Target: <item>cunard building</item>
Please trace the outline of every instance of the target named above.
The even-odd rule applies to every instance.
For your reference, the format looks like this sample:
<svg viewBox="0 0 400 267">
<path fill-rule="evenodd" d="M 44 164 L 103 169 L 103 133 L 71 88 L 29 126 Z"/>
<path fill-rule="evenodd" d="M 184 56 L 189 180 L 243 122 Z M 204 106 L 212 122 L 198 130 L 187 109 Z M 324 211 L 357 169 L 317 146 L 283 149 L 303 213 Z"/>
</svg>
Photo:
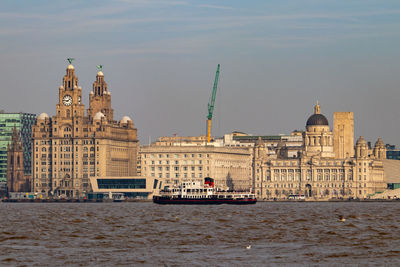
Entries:
<svg viewBox="0 0 400 267">
<path fill-rule="evenodd" d="M 306 128 L 303 134 L 303 144 L 299 146 L 297 155 L 289 155 L 287 147 L 283 144 L 278 144 L 275 155 L 269 154 L 266 146 L 260 137 L 254 146 L 253 169 L 253 187 L 259 199 L 284 198 L 299 196 L 314 199 L 355 198 L 366 198 L 378 192 L 382 192 L 386 187 L 386 179 L 383 166 L 383 161 L 386 157 L 386 148 L 380 137 L 373 147 L 369 147 L 365 139 L 361 136 L 354 147 L 354 129 L 353 112 L 335 112 L 334 117 L 334 128 L 332 132 L 327 119 L 320 111 L 320 106 L 316 103 L 314 114 L 309 117 L 306 123 Z"/>
<path fill-rule="evenodd" d="M 72 197 L 80 197 L 91 191 L 89 177 L 128 177 L 136 175 L 138 146 L 137 131 L 132 120 L 126 116 L 118 121 L 114 119 L 111 103 L 111 94 L 105 81 L 104 76 L 100 68 L 93 85 L 93 89 L 89 96 L 89 107 L 85 115 L 85 107 L 82 101 L 82 89 L 79 85 L 74 66 L 70 64 L 67 68 L 60 87 L 56 113 L 52 118 L 45 113 L 40 114 L 32 130 L 33 144 L 33 191 L 48 195 Z"/>
</svg>

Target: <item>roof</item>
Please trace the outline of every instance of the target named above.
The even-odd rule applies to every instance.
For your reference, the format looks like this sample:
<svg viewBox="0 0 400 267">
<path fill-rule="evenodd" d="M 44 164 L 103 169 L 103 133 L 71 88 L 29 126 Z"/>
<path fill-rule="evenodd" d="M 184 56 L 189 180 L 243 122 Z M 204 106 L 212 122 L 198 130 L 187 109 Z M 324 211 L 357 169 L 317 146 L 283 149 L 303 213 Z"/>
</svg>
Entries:
<svg viewBox="0 0 400 267">
<path fill-rule="evenodd" d="M 236 140 L 252 140 L 257 141 L 259 137 L 261 137 L 262 140 L 281 140 L 282 137 L 281 136 L 233 136 L 233 139 Z"/>
<path fill-rule="evenodd" d="M 327 119 L 324 115 L 320 114 L 312 114 L 308 119 L 306 123 L 306 126 L 317 125 L 325 125 L 329 126 L 329 124 Z"/>
<path fill-rule="evenodd" d="M 383 160 L 384 171 L 385 171 L 387 183 L 400 183 L 400 160 L 394 160 L 387 159 Z"/>
</svg>

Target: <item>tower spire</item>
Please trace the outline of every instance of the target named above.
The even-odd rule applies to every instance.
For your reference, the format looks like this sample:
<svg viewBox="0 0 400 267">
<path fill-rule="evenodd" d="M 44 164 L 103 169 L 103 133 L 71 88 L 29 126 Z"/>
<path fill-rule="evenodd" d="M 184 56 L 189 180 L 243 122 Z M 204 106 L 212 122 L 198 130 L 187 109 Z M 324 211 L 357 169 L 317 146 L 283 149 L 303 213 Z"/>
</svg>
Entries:
<svg viewBox="0 0 400 267">
<path fill-rule="evenodd" d="M 316 104 L 314 108 L 314 113 L 316 114 L 320 114 L 321 112 L 320 111 L 320 107 L 317 99 Z"/>
</svg>

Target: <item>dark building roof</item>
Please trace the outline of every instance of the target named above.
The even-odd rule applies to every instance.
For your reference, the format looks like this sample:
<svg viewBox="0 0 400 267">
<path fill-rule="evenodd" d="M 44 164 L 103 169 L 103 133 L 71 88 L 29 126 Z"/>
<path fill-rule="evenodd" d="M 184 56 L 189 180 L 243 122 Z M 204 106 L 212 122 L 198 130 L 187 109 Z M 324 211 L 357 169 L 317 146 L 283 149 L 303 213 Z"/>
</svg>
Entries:
<svg viewBox="0 0 400 267">
<path fill-rule="evenodd" d="M 324 115 L 320 114 L 313 114 L 313 115 L 309 117 L 306 123 L 306 126 L 317 125 L 324 125 L 329 126 L 328 120 L 327 119 Z"/>
</svg>

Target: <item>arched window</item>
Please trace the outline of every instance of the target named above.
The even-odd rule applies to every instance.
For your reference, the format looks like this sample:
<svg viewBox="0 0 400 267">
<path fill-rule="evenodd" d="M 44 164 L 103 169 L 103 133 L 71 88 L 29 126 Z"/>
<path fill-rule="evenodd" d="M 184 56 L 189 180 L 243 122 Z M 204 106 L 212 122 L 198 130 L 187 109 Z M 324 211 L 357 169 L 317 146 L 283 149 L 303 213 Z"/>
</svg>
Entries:
<svg viewBox="0 0 400 267">
<path fill-rule="evenodd" d="M 19 166 L 20 162 L 20 156 L 17 156 L 17 163 Z"/>
<path fill-rule="evenodd" d="M 66 117 L 69 118 L 70 116 L 70 110 L 67 110 L 66 113 Z"/>
<path fill-rule="evenodd" d="M 44 146 L 42 149 L 42 152 L 46 152 L 46 148 Z"/>
</svg>

